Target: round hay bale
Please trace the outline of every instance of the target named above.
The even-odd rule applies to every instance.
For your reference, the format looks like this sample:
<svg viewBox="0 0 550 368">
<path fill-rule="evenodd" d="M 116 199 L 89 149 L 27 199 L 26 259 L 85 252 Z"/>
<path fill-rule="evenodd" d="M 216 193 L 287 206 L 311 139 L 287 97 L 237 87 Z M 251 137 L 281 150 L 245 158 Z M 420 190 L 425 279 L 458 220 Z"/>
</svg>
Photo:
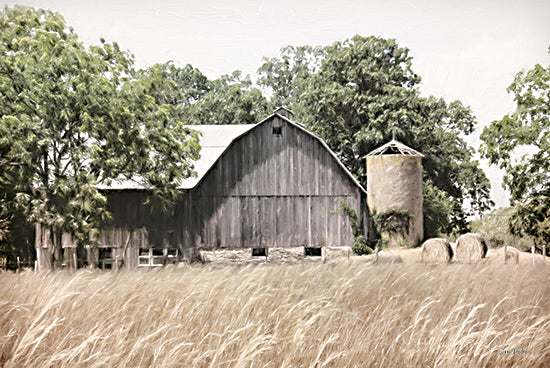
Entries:
<svg viewBox="0 0 550 368">
<path fill-rule="evenodd" d="M 487 252 L 487 247 L 483 237 L 479 234 L 472 233 L 468 233 L 463 235 L 457 239 L 455 251 L 455 260 L 459 262 L 469 263 L 476 262 L 480 260 L 486 256 Z"/>
<path fill-rule="evenodd" d="M 439 238 L 435 238 L 427 240 L 423 243 L 422 248 L 422 261 L 428 263 L 449 263 L 453 256 L 453 251 L 450 244 L 447 239 Z"/>
<path fill-rule="evenodd" d="M 508 263 L 513 264 L 511 263 L 518 264 L 519 262 L 519 251 L 515 248 L 508 246 L 506 247 L 505 262 Z"/>
</svg>

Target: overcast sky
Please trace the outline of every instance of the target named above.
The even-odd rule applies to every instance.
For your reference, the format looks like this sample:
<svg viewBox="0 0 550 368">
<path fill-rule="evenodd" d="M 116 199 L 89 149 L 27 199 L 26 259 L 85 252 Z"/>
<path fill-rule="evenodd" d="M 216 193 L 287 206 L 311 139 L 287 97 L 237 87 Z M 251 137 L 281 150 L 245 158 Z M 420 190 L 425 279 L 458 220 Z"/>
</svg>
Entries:
<svg viewBox="0 0 550 368">
<path fill-rule="evenodd" d="M 277 56 L 280 48 L 287 45 L 327 45 L 359 34 L 364 36 L 373 35 L 396 39 L 400 45 L 408 47 L 413 57 L 413 70 L 423 78 L 421 89 L 425 95 L 432 94 L 450 100 L 458 99 L 472 108 L 478 120 L 480 128 L 514 110 L 513 98 L 505 92 L 517 72 L 538 63 L 547 65 L 550 61 L 547 51 L 550 44 L 550 0 L 525 0 L 521 1 L 501 0 L 405 1 L 387 0 L 377 1 L 327 0 L 305 1 L 296 0 L 260 1 L 243 0 L 223 1 L 197 0 L 107 0 L 89 1 L 67 0 L 38 0 L 22 1 L 0 0 L 3 5 L 23 4 L 59 11 L 86 44 L 97 44 L 100 37 L 116 42 L 133 53 L 138 67 L 145 67 L 157 62 L 173 60 L 176 65 L 192 64 L 211 79 L 238 69 L 254 76 L 263 56 Z M 493 197 L 499 207 L 507 205 L 507 196 L 501 188 L 501 172 L 483 165 L 493 185 Z M 470 141 L 477 148 L 478 141 L 474 138 Z"/>
</svg>

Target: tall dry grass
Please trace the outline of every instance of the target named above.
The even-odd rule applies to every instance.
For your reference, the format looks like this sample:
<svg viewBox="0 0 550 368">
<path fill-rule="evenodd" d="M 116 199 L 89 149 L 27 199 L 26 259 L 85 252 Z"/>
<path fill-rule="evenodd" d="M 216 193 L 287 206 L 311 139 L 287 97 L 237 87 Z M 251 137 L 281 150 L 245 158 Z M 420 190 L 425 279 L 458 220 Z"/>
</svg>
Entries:
<svg viewBox="0 0 550 368">
<path fill-rule="evenodd" d="M 550 367 L 550 267 L 493 264 L 432 266 L 419 264 L 369 265 L 344 263 L 339 264 L 260 265 L 256 266 L 203 266 L 117 273 L 84 270 L 74 273 L 60 272 L 37 274 L 0 273 L 0 366 L 9 367 L 432 367 Z"/>
</svg>

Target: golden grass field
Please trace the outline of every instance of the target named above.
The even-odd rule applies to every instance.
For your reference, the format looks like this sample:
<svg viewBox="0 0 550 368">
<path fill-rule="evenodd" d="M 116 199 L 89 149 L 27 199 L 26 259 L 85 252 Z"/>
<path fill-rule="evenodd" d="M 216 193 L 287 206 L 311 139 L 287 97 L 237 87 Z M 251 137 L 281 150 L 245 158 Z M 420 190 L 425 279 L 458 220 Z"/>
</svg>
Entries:
<svg viewBox="0 0 550 368">
<path fill-rule="evenodd" d="M 504 265 L 498 262 L 486 262 L 478 265 L 456 264 L 434 266 L 412 262 L 389 265 L 341 261 L 332 263 L 242 266 L 199 265 L 143 271 L 101 272 L 96 270 L 64 271 L 35 274 L 29 271 L 0 273 L 0 366 L 5 367 L 456 367 L 550 367 L 550 266 L 546 265 Z"/>
</svg>

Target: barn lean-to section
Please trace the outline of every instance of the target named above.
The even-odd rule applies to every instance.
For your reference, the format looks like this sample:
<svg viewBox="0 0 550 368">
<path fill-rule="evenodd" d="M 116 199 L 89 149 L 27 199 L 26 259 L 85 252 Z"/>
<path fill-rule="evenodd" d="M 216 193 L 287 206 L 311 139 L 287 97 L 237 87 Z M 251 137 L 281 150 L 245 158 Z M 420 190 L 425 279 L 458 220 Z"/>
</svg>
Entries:
<svg viewBox="0 0 550 368">
<path fill-rule="evenodd" d="M 357 211 L 363 231 L 367 235 L 367 217 L 366 192 L 338 160 L 322 140 L 290 120 L 287 110 L 280 110 L 256 125 L 204 126 L 191 127 L 203 133 L 201 143 L 203 157 L 196 164 L 197 178 L 186 180 L 182 185 L 182 197 L 170 214 L 153 214 L 145 204 L 149 191 L 123 184 L 104 189 L 107 194 L 109 210 L 113 213 L 113 223 L 100 230 L 100 248 L 88 247 L 88 262 L 107 268 L 152 266 L 176 263 L 182 260 L 202 259 L 208 261 L 264 261 L 297 260 L 341 252 L 338 247 L 349 247 L 353 241 L 352 229 L 347 215 L 342 210 L 342 202 Z"/>
</svg>

